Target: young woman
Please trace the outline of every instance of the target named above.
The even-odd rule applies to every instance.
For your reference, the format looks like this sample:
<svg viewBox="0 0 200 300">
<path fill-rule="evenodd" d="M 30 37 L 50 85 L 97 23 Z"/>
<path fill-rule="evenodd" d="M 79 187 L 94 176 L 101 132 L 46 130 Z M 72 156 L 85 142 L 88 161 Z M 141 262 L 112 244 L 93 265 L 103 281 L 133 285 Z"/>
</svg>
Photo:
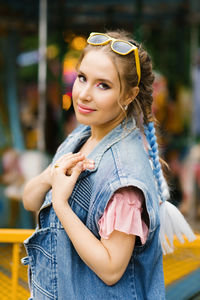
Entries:
<svg viewBox="0 0 200 300">
<path fill-rule="evenodd" d="M 24 191 L 23 201 L 26 209 L 39 212 L 36 233 L 24 242 L 28 255 L 24 262 L 29 264 L 31 299 L 42 300 L 50 299 L 67 300 L 86 300 L 107 299 L 124 300 L 139 299 L 152 300 L 165 299 L 161 245 L 159 237 L 160 227 L 160 204 L 170 197 L 159 160 L 152 111 L 152 86 L 154 78 L 151 61 L 147 52 L 126 33 L 119 31 L 105 34 L 93 33 L 88 37 L 88 43 L 81 56 L 77 68 L 77 76 L 73 89 L 73 103 L 77 120 L 81 125 L 59 147 L 51 165 L 41 174 L 29 182 Z M 170 245 L 163 239 L 163 251 L 170 250 Z M 187 227 L 191 237 L 194 235 Z M 149 147 L 149 153 L 144 149 Z"/>
</svg>

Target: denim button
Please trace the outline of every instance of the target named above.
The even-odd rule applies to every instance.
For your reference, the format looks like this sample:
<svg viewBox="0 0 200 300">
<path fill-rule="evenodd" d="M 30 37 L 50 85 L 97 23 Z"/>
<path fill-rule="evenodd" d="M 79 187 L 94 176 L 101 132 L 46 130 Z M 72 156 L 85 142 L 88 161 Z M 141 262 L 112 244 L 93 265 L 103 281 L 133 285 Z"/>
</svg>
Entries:
<svg viewBox="0 0 200 300">
<path fill-rule="evenodd" d="M 29 257 L 27 256 L 21 259 L 21 263 L 24 265 L 28 265 L 29 263 Z"/>
</svg>

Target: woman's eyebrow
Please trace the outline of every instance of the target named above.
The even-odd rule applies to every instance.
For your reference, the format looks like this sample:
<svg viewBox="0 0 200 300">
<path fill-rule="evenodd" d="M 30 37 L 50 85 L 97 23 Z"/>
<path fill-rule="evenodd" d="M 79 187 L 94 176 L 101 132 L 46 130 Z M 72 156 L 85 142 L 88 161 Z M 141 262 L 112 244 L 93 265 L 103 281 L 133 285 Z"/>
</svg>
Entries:
<svg viewBox="0 0 200 300">
<path fill-rule="evenodd" d="M 79 69 L 77 69 L 77 73 L 81 74 L 85 76 L 87 76 L 83 73 L 85 72 L 83 72 Z"/>
<path fill-rule="evenodd" d="M 100 81 L 108 83 L 111 85 L 113 85 L 113 82 L 110 80 L 106 78 L 95 78 L 96 81 Z M 79 69 L 76 71 L 80 74 L 85 76 L 86 77 L 87 77 L 85 73 L 80 69 Z"/>
<path fill-rule="evenodd" d="M 97 78 L 97 81 L 105 82 L 111 84 L 109 85 L 113 85 L 113 82 L 108 79 L 104 78 Z"/>
<path fill-rule="evenodd" d="M 95 81 L 102 81 L 108 83 L 109 85 L 113 85 L 114 84 L 110 79 L 104 78 L 95 78 Z M 88 76 L 82 71 L 80 70 L 82 69 L 77 69 L 77 73 L 86 77 Z"/>
</svg>

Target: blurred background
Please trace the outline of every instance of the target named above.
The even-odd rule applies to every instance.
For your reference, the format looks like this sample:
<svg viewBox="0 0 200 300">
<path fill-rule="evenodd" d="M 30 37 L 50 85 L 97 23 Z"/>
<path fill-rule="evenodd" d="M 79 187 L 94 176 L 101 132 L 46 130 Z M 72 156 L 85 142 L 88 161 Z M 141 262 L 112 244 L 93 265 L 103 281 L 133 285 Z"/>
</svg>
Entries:
<svg viewBox="0 0 200 300">
<path fill-rule="evenodd" d="M 160 151 L 170 168 L 168 178 L 171 194 L 171 202 L 178 206 L 197 234 L 200 232 L 200 64 L 200 0 L 195 0 L 76 0 L 0 0 L 0 243 L 13 243 L 13 248 L 8 244 L 1 245 L 0 254 L 0 299 L 8 299 L 12 292 L 12 299 L 28 299 L 27 270 L 18 266 L 20 257 L 26 256 L 20 243 L 32 233 L 22 231 L 36 226 L 35 215 L 24 210 L 22 203 L 22 194 L 24 185 L 29 179 L 42 171 L 50 162 L 58 146 L 77 125 L 72 107 L 69 107 L 73 82 L 76 76 L 75 67 L 77 60 L 90 32 L 103 32 L 107 30 L 124 29 L 130 31 L 136 40 L 142 43 L 151 55 L 155 74 L 153 110 L 159 123 L 159 133 Z M 177 244 L 175 253 L 164 257 L 165 283 L 167 287 L 167 300 L 200 299 L 200 234 L 195 243 Z M 20 227 L 20 231 L 12 230 Z M 18 280 L 18 267 L 20 276 Z"/>
<path fill-rule="evenodd" d="M 200 0 L 123 0 L 103 0 L 99 1 L 93 0 L 56 0 L 27 1 L 23 0 L 0 0 L 0 7 L 0 227 L 35 228 L 35 217 L 24 210 L 21 199 L 23 187 L 27 180 L 41 171 L 47 166 L 60 143 L 77 125 L 74 116 L 73 107 L 63 110 L 62 99 L 67 107 L 71 97 L 72 84 L 76 75 L 74 68 L 78 57 L 85 44 L 88 34 L 93 31 L 100 32 L 107 30 L 122 28 L 132 32 L 135 39 L 142 43 L 147 49 L 152 57 L 156 79 L 154 85 L 154 112 L 160 124 L 160 131 L 161 153 L 170 166 L 169 183 L 171 190 L 171 201 L 178 206 L 191 223 L 195 230 L 199 229 L 200 209 L 200 49 Z"/>
</svg>

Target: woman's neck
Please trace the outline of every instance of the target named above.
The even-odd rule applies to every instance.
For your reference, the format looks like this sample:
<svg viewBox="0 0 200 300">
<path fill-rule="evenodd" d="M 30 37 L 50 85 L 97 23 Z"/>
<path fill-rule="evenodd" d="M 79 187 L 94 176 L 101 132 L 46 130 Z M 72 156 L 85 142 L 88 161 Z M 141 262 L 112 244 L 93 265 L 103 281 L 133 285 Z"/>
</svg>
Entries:
<svg viewBox="0 0 200 300">
<path fill-rule="evenodd" d="M 97 143 L 101 141 L 104 137 L 116 127 L 123 121 L 123 119 L 122 117 L 118 119 L 115 119 L 105 124 L 96 126 L 94 125 L 91 126 L 91 133 L 90 140 L 96 141 Z"/>
<path fill-rule="evenodd" d="M 98 144 L 105 136 L 122 122 L 122 120 L 116 122 L 116 120 L 111 123 L 104 125 L 106 124 L 99 126 L 91 126 L 91 135 L 87 140 L 82 146 L 80 150 L 85 156 L 88 156 Z"/>
</svg>

